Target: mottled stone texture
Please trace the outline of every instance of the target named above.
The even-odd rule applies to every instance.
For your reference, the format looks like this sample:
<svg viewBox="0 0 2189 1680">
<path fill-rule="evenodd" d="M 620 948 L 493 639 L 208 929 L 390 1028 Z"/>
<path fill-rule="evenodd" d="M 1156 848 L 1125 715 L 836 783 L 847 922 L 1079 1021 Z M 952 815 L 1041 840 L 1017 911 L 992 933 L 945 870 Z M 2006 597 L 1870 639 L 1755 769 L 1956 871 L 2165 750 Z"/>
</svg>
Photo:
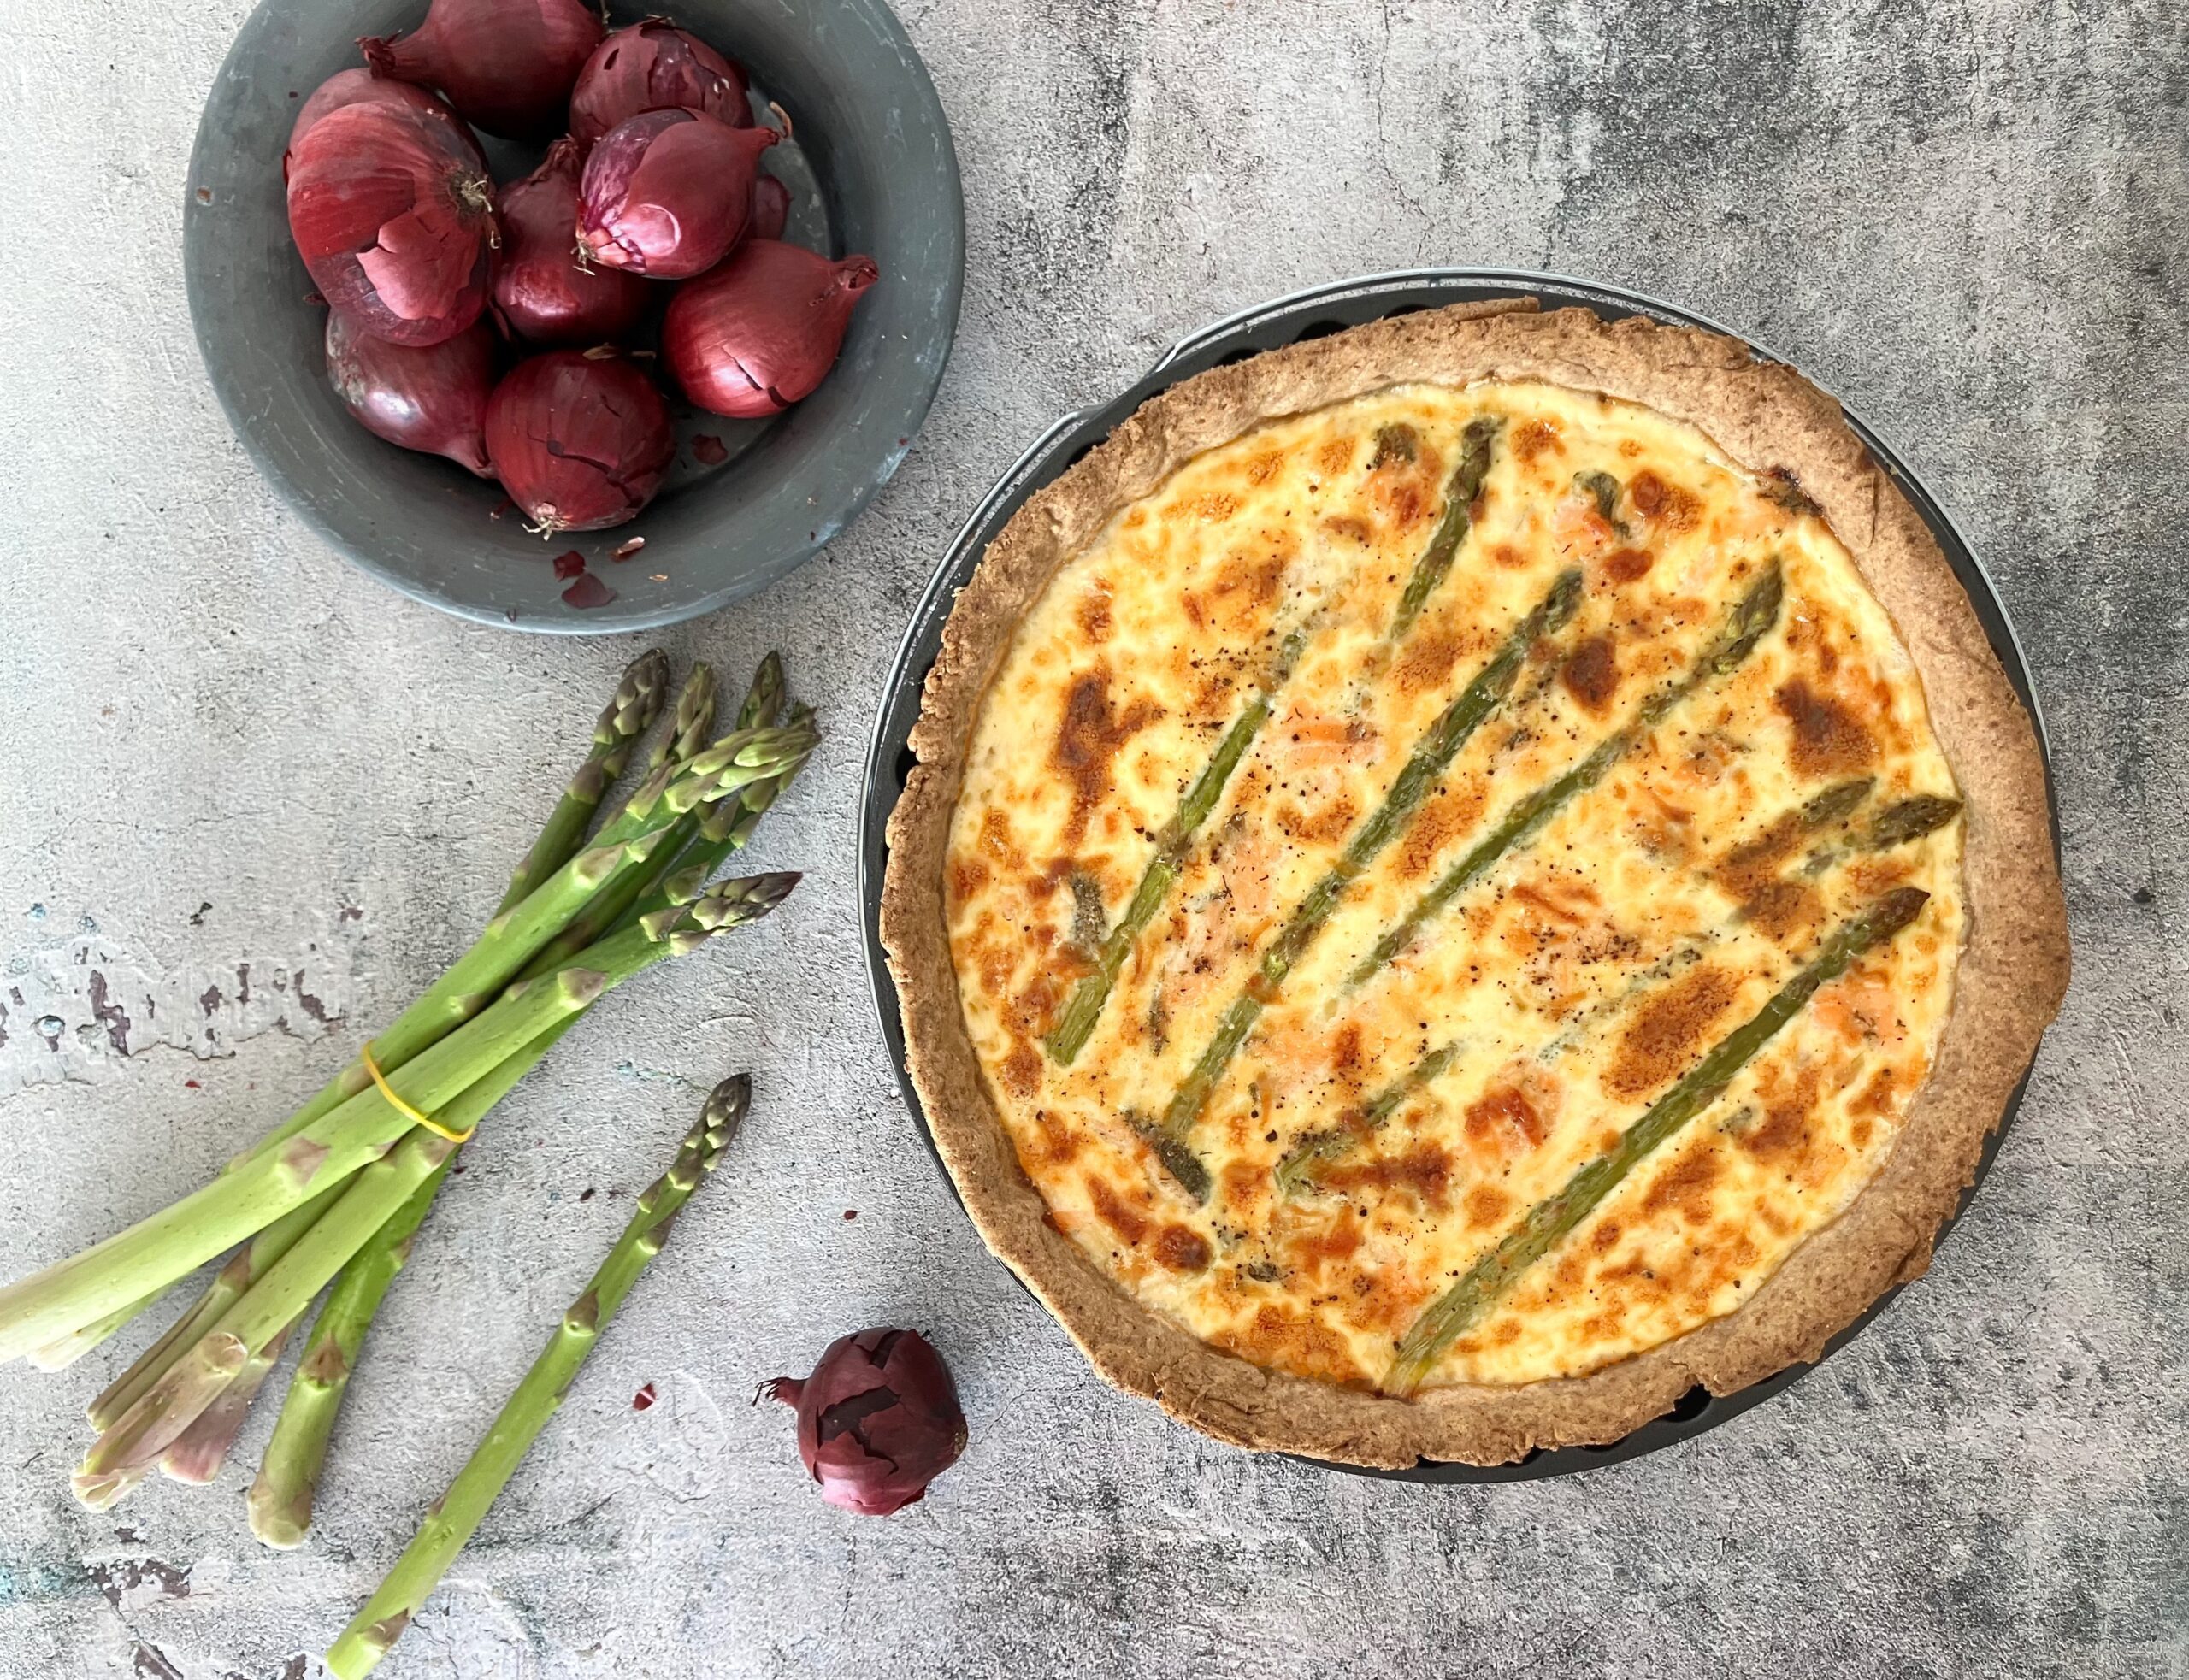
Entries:
<svg viewBox="0 0 2189 1680">
<path fill-rule="evenodd" d="M 118 1362 L 108 1349 L 59 1378 L 0 1371 L 0 1675 L 302 1677 L 449 1474 L 717 1076 L 755 1070 L 755 1118 L 389 1673 L 410 1676 L 1568 1674 L 2172 1675 L 2189 1668 L 2189 1511 L 2182 922 L 2189 917 L 2189 635 L 2180 480 L 2189 422 L 2189 23 L 2165 0 L 1482 4 L 1252 0 L 908 0 L 904 12 L 957 127 L 972 240 L 963 334 L 928 432 L 870 516 L 811 568 L 738 610 L 667 639 L 740 671 L 776 644 L 833 729 L 813 775 L 762 832 L 761 857 L 812 872 L 783 916 L 582 1027 L 481 1141 L 420 1243 L 357 1382 L 311 1547 L 277 1557 L 247 1537 L 238 1471 L 210 1493 L 153 1485 L 105 1518 L 68 1499 L 78 1406 Z M 1443 261 L 1543 267 L 1653 290 L 1761 336 L 1870 417 L 1962 520 L 2019 619 L 2050 713 L 2079 980 L 1988 1187 L 1926 1280 L 1823 1374 L 1690 1447 L 1571 1481 L 1475 1490 L 1384 1486 L 1220 1449 L 1110 1394 L 972 1237 L 916 1142 L 878 1045 L 858 962 L 851 816 L 865 730 L 911 601 L 971 501 L 1051 416 L 1116 389 L 1176 335 L 1252 300 L 1348 273 Z M 0 1046 L 0 1275 L 80 1247 L 208 1173 L 413 991 L 480 920 L 630 644 L 540 640 L 468 628 L 394 598 L 338 563 L 262 487 L 213 404 L 184 317 L 178 226 L 195 115 L 245 0 L 5 0 L 0 451 L 1 986 L 32 979 L 48 1001 Z M 975 1444 L 923 1506 L 883 1524 L 835 1513 L 800 1479 L 787 1412 L 744 1404 L 756 1379 L 799 1368 L 835 1333 L 882 1319 L 926 1327 L 958 1369 Z"/>
</svg>

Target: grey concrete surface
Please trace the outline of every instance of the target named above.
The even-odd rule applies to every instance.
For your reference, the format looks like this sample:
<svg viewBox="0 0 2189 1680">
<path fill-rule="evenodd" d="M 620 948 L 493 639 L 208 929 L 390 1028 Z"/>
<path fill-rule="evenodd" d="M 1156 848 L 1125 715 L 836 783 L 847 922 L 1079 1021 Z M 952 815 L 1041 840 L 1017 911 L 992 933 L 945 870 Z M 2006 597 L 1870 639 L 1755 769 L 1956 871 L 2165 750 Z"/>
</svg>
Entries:
<svg viewBox="0 0 2189 1680">
<path fill-rule="evenodd" d="M 812 567 L 741 609 L 666 639 L 738 670 L 776 644 L 832 729 L 814 774 L 763 832 L 762 857 L 811 871 L 789 911 L 674 981 L 638 985 L 571 1038 L 471 1151 L 360 1374 L 310 1547 L 276 1556 L 248 1538 L 238 1469 L 210 1492 L 153 1485 L 104 1517 L 68 1498 L 80 1404 L 118 1364 L 111 1348 L 59 1377 L 0 1371 L 0 1677 L 300 1677 L 390 1559 L 715 1076 L 748 1064 L 761 1095 L 735 1164 L 699 1204 L 388 1674 L 464 1676 L 2182 1675 L 2189 1665 L 2183 920 L 2189 917 L 2189 632 L 2180 489 L 2189 413 L 2189 21 L 2164 0 L 1468 6 L 1449 0 L 906 0 L 955 127 L 968 190 L 972 262 L 960 345 L 927 433 L 873 513 Z M 1930 1275 L 1862 1340 L 1790 1394 L 1685 1447 L 1572 1481 L 1493 1489 L 1388 1487 L 1224 1450 L 1105 1390 L 957 1216 L 895 1099 L 860 978 L 850 858 L 857 768 L 888 659 L 932 558 L 976 494 L 1053 413 L 1114 390 L 1183 330 L 1302 283 L 1429 260 L 1540 266 L 1654 290 L 1765 337 L 1880 426 L 1964 522 L 2019 618 L 2050 710 L 2080 973 L 1993 1177 Z M 51 1259 L 158 1205 L 279 1113 L 422 982 L 481 918 L 628 643 L 536 640 L 471 628 L 398 601 L 334 561 L 258 484 L 212 403 L 188 333 L 178 263 L 184 165 L 198 105 L 245 0 L 3 0 L 0 384 L 0 981 L 43 1001 L 0 1044 L 0 1275 Z M 795 1466 L 788 1414 L 746 1399 L 845 1329 L 882 1320 L 926 1326 L 957 1368 L 974 1446 L 923 1507 L 880 1524 L 823 1507 Z"/>
</svg>

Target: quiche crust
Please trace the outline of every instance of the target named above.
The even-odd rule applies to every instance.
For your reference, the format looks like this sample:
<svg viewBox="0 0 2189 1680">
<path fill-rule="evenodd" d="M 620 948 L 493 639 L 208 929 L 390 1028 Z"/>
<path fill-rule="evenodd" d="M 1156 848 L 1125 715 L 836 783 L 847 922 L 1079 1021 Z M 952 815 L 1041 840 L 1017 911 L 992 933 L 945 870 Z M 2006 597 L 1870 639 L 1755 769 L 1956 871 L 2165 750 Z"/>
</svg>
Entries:
<svg viewBox="0 0 2189 1680">
<path fill-rule="evenodd" d="M 1722 1395 L 1810 1359 L 1885 1289 L 1918 1276 L 2068 984 L 2068 938 L 2037 739 L 1958 581 L 1924 523 L 1847 427 L 1835 401 L 1793 371 L 1724 336 L 1632 319 L 1608 323 L 1581 309 L 1538 314 L 1532 298 L 1401 316 L 1268 353 L 1187 380 L 1145 404 L 1101 445 L 1028 501 L 989 547 L 947 621 L 911 743 L 917 761 L 889 824 L 881 932 L 900 999 L 910 1068 L 936 1144 L 982 1237 L 1048 1306 L 1102 1375 L 1207 1434 L 1239 1445 L 1384 1468 L 1432 1460 L 1509 1463 L 1536 1447 L 1610 1442 L 1666 1411 L 1697 1382 Z M 966 1029 L 943 912 L 945 856 L 971 737 L 987 687 L 1019 623 L 1062 563 L 1188 461 L 1262 424 L 1401 384 L 1530 380 L 1624 398 L 1697 427 L 1733 461 L 1759 474 L 1785 473 L 1819 506 L 1920 669 L 1934 734 L 1964 797 L 1967 931 L 1951 1007 L 1932 1068 L 1884 1164 L 1838 1218 L 1804 1241 L 1739 1310 L 1590 1375 L 1505 1387 L 1458 1382 L 1398 1400 L 1267 1370 L 1209 1345 L 1139 1303 L 1049 1222 L 990 1098 Z"/>
</svg>

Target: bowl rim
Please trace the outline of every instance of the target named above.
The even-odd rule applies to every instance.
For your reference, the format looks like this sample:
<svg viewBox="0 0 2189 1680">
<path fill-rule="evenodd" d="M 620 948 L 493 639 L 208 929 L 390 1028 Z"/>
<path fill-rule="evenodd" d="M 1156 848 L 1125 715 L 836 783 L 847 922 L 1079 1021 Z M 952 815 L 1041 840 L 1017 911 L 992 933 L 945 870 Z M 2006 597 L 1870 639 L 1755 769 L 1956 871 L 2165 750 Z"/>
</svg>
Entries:
<svg viewBox="0 0 2189 1680">
<path fill-rule="evenodd" d="M 286 472 L 258 433 L 263 416 L 224 367 L 212 341 L 210 286 L 214 268 L 200 248 L 209 235 L 197 185 L 209 173 L 206 163 L 226 145 L 213 116 L 222 86 L 238 76 L 239 56 L 253 47 L 269 15 L 296 3 L 296 0 L 257 0 L 225 52 L 201 110 L 183 185 L 182 268 L 186 304 L 202 365 L 226 419 L 262 481 L 343 561 L 406 598 L 457 618 L 504 631 L 581 637 L 645 633 L 705 616 L 772 586 L 810 562 L 853 523 L 899 470 L 927 420 L 950 359 L 962 313 L 967 232 L 961 172 L 949 118 L 924 61 L 887 0 L 814 0 L 867 21 L 892 49 L 907 79 L 902 93 L 923 105 L 940 139 L 938 187 L 947 249 L 938 278 L 939 351 L 903 411 L 898 441 L 879 455 L 847 501 L 817 521 L 809 537 L 786 544 L 752 572 L 690 601 L 652 610 L 617 600 L 573 617 L 515 614 L 507 608 L 451 598 L 388 563 L 337 524 L 312 494 Z"/>
</svg>

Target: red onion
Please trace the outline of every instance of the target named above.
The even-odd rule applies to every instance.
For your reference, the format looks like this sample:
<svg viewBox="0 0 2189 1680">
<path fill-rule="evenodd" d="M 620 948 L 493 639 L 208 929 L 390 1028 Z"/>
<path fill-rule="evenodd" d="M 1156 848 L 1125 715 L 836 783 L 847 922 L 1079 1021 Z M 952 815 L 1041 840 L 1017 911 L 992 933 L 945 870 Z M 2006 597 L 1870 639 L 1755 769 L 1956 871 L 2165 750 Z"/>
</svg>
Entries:
<svg viewBox="0 0 2189 1680">
<path fill-rule="evenodd" d="M 430 92 L 406 82 L 382 80 L 363 67 L 339 71 L 323 83 L 300 105 L 284 158 L 284 179 L 287 180 L 298 141 L 319 120 L 333 110 L 355 103 L 371 103 L 407 106 L 445 123 L 460 139 L 482 174 L 487 170 L 486 160 L 468 126 L 445 104 Z"/>
<path fill-rule="evenodd" d="M 447 457 L 483 478 L 493 476 L 482 433 L 488 398 L 493 385 L 493 339 L 484 321 L 441 344 L 413 349 L 364 334 L 339 313 L 330 313 L 324 338 L 329 380 L 355 417 L 371 433 L 402 447 Z"/>
<path fill-rule="evenodd" d="M 410 33 L 393 38 L 361 38 L 358 43 L 375 74 L 439 88 L 461 116 L 491 133 L 510 139 L 544 141 L 563 130 L 570 91 L 580 70 L 605 32 L 599 12 L 581 0 L 432 0 L 424 22 Z"/>
<path fill-rule="evenodd" d="M 734 128 L 699 111 L 676 109 L 645 112 L 618 125 L 594 145 L 583 171 L 577 237 L 581 258 L 658 280 L 682 279 L 705 272 L 731 250 L 749 221 L 758 155 L 782 137 L 765 126 Z"/>
<path fill-rule="evenodd" d="M 799 1455 L 829 1503 L 861 1514 L 886 1516 L 920 1499 L 930 1482 L 959 1459 L 967 1442 L 967 1428 L 948 1370 L 930 1344 L 917 1332 L 876 1327 L 831 1343 L 807 1379 L 776 1378 L 763 1385 L 761 1394 L 796 1407 Z"/>
<path fill-rule="evenodd" d="M 790 191 L 779 179 L 761 172 L 755 177 L 752 205 L 745 238 L 771 240 L 780 239 L 787 225 L 791 203 Z"/>
<path fill-rule="evenodd" d="M 648 283 L 637 276 L 613 269 L 580 268 L 575 258 L 571 231 L 576 216 L 581 158 L 575 139 L 558 139 L 532 175 L 504 189 L 499 198 L 504 240 L 493 281 L 493 296 L 499 317 L 512 333 L 539 343 L 593 345 L 620 338 L 637 324 L 649 305 Z"/>
<path fill-rule="evenodd" d="M 374 102 L 346 105 L 319 118 L 297 144 L 286 194 L 290 228 L 311 277 L 329 304 L 375 336 L 413 346 L 437 344 L 463 332 L 477 319 L 487 301 L 495 234 L 491 183 L 447 124 L 413 109 Z"/>
<path fill-rule="evenodd" d="M 858 255 L 833 262 L 802 248 L 771 240 L 748 239 L 719 268 L 676 292 L 663 322 L 662 351 L 668 365 L 692 403 L 713 412 L 735 417 L 764 417 L 778 412 L 813 392 L 835 363 L 858 297 L 879 277 L 875 263 Z"/>
<path fill-rule="evenodd" d="M 484 433 L 494 470 L 510 495 L 542 533 L 602 529 L 625 522 L 642 510 L 656 492 L 674 453 L 675 439 L 665 404 L 652 381 L 631 363 L 615 357 L 598 357 L 568 350 L 546 352 L 522 363 L 496 386 L 487 406 Z"/>
<path fill-rule="evenodd" d="M 579 74 L 569 101 L 570 134 L 587 146 L 630 117 L 651 110 L 680 108 L 696 109 L 734 127 L 753 125 L 746 76 L 740 68 L 692 34 L 657 16 L 609 34 L 593 51 Z"/>
</svg>

